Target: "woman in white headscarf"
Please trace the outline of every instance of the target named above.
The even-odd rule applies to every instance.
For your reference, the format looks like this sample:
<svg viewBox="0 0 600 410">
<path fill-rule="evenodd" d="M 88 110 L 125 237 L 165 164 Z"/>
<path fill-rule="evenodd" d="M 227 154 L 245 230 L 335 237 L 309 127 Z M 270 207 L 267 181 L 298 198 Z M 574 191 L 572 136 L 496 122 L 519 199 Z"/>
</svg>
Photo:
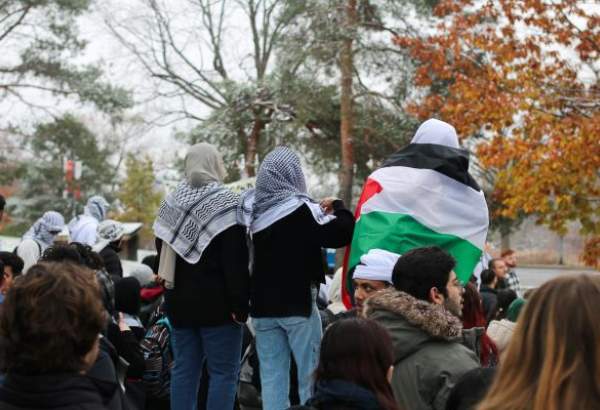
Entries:
<svg viewBox="0 0 600 410">
<path fill-rule="evenodd" d="M 63 217 L 60 213 L 53 211 L 49 211 L 44 213 L 42 217 L 38 219 L 24 235 L 21 242 L 17 248 L 16 253 L 24 262 L 23 272 L 25 272 L 39 260 L 45 250 L 52 245 L 57 235 L 62 231 L 65 226 L 65 222 Z"/>
<path fill-rule="evenodd" d="M 68 224 L 71 242 L 77 242 L 91 246 L 95 245 L 97 241 L 97 233 L 98 225 L 106 218 L 110 205 L 103 196 L 91 196 L 88 200 L 84 209 L 84 214 L 77 216 Z"/>
<path fill-rule="evenodd" d="M 239 216 L 247 226 L 252 237 L 253 249 L 253 265 L 251 291 L 251 313 L 253 326 L 256 331 L 256 343 L 260 366 L 263 406 L 264 410 L 280 410 L 289 407 L 289 385 L 290 353 L 294 358 L 298 368 L 299 396 L 303 403 L 311 396 L 311 376 L 317 364 L 321 333 L 321 323 L 315 301 L 318 285 L 325 282 L 321 248 L 338 248 L 348 245 L 352 238 L 354 219 L 341 200 L 327 199 L 317 203 L 308 195 L 303 172 L 298 156 L 288 148 L 278 147 L 266 156 L 259 169 L 255 190 L 245 193 Z"/>
<path fill-rule="evenodd" d="M 172 326 L 171 343 L 174 354 L 174 365 L 171 378 L 171 408 L 179 410 L 195 410 L 203 363 L 206 358 L 210 382 L 206 409 L 232 409 L 234 404 L 240 365 L 242 338 L 242 328 L 239 322 L 244 322 L 248 316 L 249 288 L 248 254 L 244 227 L 238 224 L 236 211 L 239 205 L 239 196 L 222 185 L 225 172 L 221 156 L 213 145 L 203 143 L 192 146 L 185 159 L 185 178 L 162 203 L 154 227 L 159 255 L 158 274 L 166 282 L 165 303 L 167 315 Z"/>
</svg>

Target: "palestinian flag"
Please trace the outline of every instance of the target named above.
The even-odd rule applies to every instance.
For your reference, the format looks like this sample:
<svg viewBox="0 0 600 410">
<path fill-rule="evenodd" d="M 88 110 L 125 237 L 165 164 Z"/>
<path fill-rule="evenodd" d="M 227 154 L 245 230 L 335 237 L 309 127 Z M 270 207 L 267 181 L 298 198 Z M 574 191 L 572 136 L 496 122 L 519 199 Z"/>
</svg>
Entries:
<svg viewBox="0 0 600 410">
<path fill-rule="evenodd" d="M 352 305 L 349 292 L 352 288 L 352 278 L 347 273 L 359 263 L 360 257 L 372 249 L 382 249 L 401 254 L 418 247 L 439 246 L 453 255 L 457 262 L 455 272 L 463 283 L 468 280 L 481 256 L 488 230 L 488 211 L 483 192 L 468 172 L 469 160 L 468 151 L 459 148 L 456 133 L 452 126 L 437 120 L 429 120 L 420 127 L 412 143 L 386 160 L 382 167 L 371 174 L 365 183 L 355 212 L 356 224 L 353 239 L 345 260 L 343 301 L 348 308 Z"/>
</svg>

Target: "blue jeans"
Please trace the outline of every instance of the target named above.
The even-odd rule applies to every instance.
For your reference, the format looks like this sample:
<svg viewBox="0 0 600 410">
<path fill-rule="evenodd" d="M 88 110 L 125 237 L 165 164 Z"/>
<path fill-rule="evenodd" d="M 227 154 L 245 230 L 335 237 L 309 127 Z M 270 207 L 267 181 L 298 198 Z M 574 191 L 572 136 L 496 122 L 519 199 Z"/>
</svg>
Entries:
<svg viewBox="0 0 600 410">
<path fill-rule="evenodd" d="M 279 318 L 252 318 L 252 324 L 256 332 L 256 345 L 260 366 L 260 370 L 263 410 L 283 410 L 290 407 L 289 397 L 290 381 L 290 353 L 293 354 L 298 370 L 299 396 L 302 404 L 311 397 L 312 375 L 317 365 L 322 332 L 320 316 L 314 302 L 311 317 L 298 316 Z"/>
<path fill-rule="evenodd" d="M 188 328 L 173 328 L 171 334 L 171 344 L 174 356 L 174 363 L 171 376 L 171 409 L 176 410 L 197 410 L 198 393 L 200 385 L 203 365 L 206 359 L 209 378 L 209 384 L 207 404 L 207 410 L 233 410 L 240 369 L 242 338 L 242 327 L 237 324 L 228 324 L 223 326 Z"/>
</svg>

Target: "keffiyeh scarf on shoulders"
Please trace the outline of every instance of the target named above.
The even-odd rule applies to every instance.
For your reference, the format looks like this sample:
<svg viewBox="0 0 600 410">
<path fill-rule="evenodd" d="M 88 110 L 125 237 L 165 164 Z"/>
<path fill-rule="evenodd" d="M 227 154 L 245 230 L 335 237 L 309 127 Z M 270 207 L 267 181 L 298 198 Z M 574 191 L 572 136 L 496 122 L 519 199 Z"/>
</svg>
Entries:
<svg viewBox="0 0 600 410">
<path fill-rule="evenodd" d="M 213 238 L 228 228 L 237 224 L 237 208 L 239 201 L 239 196 L 216 182 L 196 188 L 193 187 L 185 180 L 163 201 L 159 209 L 153 228 L 155 235 L 174 250 L 180 257 L 190 264 L 196 264 L 200 259 L 203 252 Z"/>
<path fill-rule="evenodd" d="M 320 205 L 314 202 L 307 193 L 305 179 L 298 156 L 291 149 L 284 147 L 278 147 L 266 156 L 258 172 L 255 189 L 247 191 L 243 194 L 238 212 L 238 218 L 241 224 L 247 226 L 251 233 L 256 233 L 265 229 L 296 210 L 305 203 L 309 208 L 314 218 L 318 223 L 323 225 L 333 220 L 335 216 L 325 214 Z"/>
<path fill-rule="evenodd" d="M 237 209 L 239 205 L 239 196 L 224 187 L 221 183 L 225 175 L 225 170 L 221 156 L 213 145 L 206 143 L 200 143 L 190 147 L 185 159 L 185 179 L 178 186 L 162 203 L 153 227 L 155 236 L 163 241 L 159 260 L 158 275 L 165 280 L 165 286 L 172 289 L 175 285 L 174 280 L 177 254 L 188 263 L 193 264 L 198 263 L 205 249 L 218 234 L 237 224 Z"/>
</svg>

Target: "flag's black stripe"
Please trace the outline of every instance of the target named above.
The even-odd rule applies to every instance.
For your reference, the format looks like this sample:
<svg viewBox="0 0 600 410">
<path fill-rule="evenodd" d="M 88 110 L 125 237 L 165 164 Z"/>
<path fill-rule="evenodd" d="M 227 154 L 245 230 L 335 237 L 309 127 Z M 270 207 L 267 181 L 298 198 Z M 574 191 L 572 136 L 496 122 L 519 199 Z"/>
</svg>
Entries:
<svg viewBox="0 0 600 410">
<path fill-rule="evenodd" d="M 421 169 L 429 169 L 434 170 L 470 187 L 480 192 L 480 187 L 468 172 L 469 160 L 469 152 L 465 150 L 434 144 L 410 144 L 389 157 L 381 167 L 402 166 Z"/>
</svg>

